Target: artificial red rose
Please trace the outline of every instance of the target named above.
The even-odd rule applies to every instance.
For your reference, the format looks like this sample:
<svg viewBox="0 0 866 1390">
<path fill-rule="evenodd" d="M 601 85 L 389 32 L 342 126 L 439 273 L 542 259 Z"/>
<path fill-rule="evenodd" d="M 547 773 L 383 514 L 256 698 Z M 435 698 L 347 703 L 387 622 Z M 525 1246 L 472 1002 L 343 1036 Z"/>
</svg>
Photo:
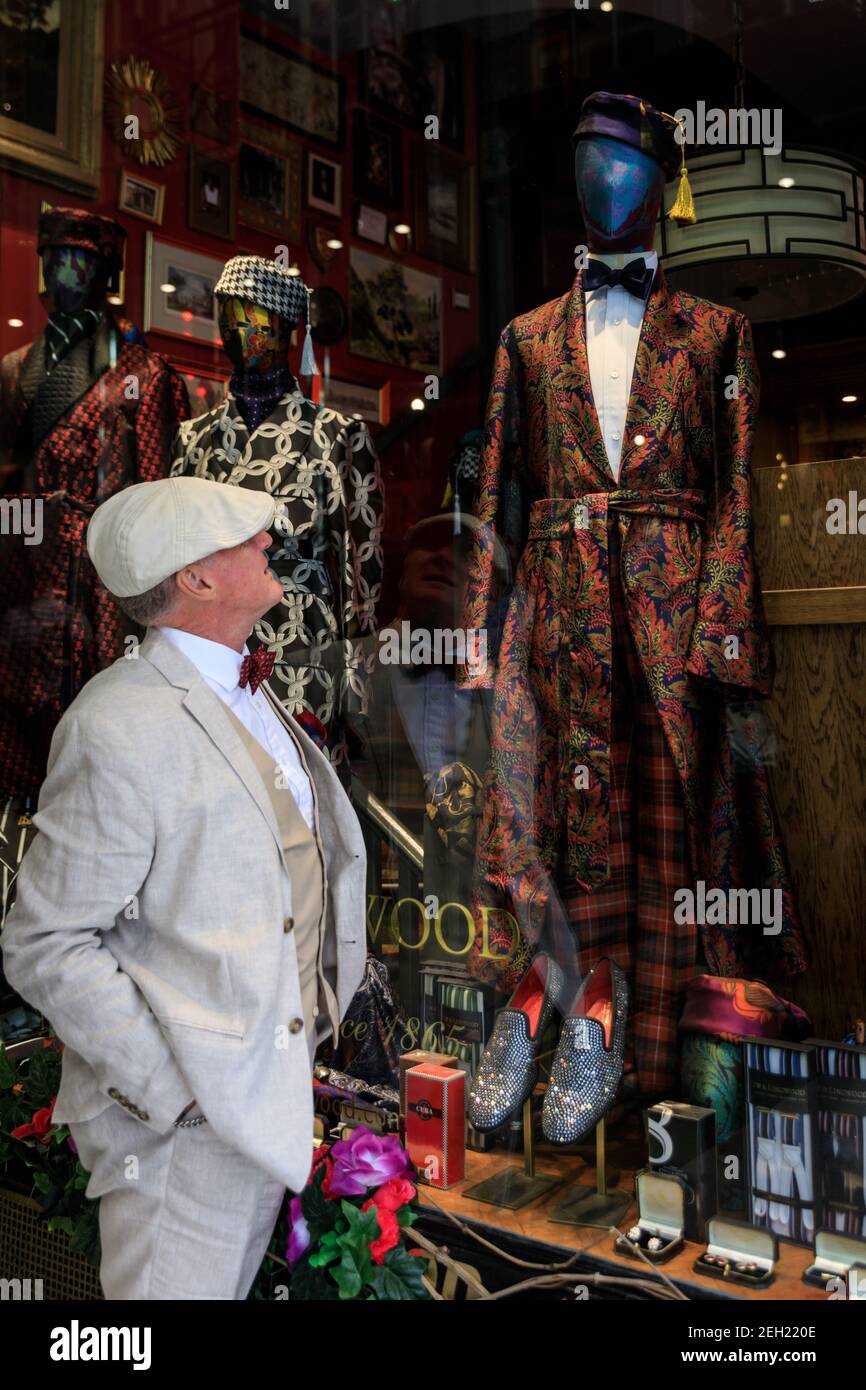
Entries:
<svg viewBox="0 0 866 1390">
<path fill-rule="evenodd" d="M 401 1177 L 395 1177 L 390 1179 L 375 1191 L 372 1199 L 379 1210 L 386 1210 L 394 1212 L 404 1205 L 412 1201 L 416 1194 L 416 1188 L 408 1179 Z"/>
<path fill-rule="evenodd" d="M 370 1254 L 373 1263 L 381 1265 L 388 1251 L 396 1247 L 400 1238 L 400 1228 L 395 1215 L 393 1211 L 386 1208 L 376 1207 L 378 1222 L 381 1234 L 377 1239 L 369 1243 Z M 365 1211 L 376 1205 L 374 1198 L 371 1198 L 361 1206 L 361 1211 Z"/>
<path fill-rule="evenodd" d="M 35 1132 L 40 1135 L 46 1134 L 53 1126 L 53 1112 L 56 1101 L 56 1096 L 51 1100 L 50 1107 L 41 1109 L 34 1114 L 33 1119 L 33 1123 Z"/>
<path fill-rule="evenodd" d="M 323 1195 L 331 1200 L 340 1200 L 337 1196 L 330 1191 L 330 1184 L 333 1172 L 333 1162 L 328 1155 L 324 1161 L 325 1175 L 320 1190 Z"/>
</svg>

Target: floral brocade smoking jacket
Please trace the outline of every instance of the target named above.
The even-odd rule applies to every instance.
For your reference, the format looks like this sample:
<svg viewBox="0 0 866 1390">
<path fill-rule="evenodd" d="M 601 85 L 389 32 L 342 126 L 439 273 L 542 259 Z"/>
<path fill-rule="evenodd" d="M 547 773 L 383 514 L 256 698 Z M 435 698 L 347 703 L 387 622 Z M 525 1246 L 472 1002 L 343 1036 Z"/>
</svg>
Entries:
<svg viewBox="0 0 866 1390">
<path fill-rule="evenodd" d="M 492 537 L 501 536 L 518 562 L 500 649 L 484 673 L 462 672 L 464 687 L 495 683 L 494 728 L 479 837 L 476 905 L 509 910 L 520 924 L 522 964 L 536 944 L 550 903 L 570 893 L 602 890 L 608 878 L 610 729 L 613 688 L 608 556 L 613 527 L 618 529 L 627 620 L 681 782 L 694 876 L 713 888 L 778 888 L 782 891 L 783 925 L 779 935 L 764 935 L 760 926 L 699 925 L 703 947 L 712 974 L 792 976 L 805 968 L 785 858 L 762 759 L 743 755 L 731 739 L 731 703 L 769 695 L 773 665 L 753 557 L 749 470 L 760 385 L 748 321 L 730 309 L 669 289 L 660 270 L 647 303 L 631 388 L 618 483 L 609 468 L 589 381 L 582 271 L 567 294 L 513 320 L 500 336 L 488 403 L 478 516 L 484 524 L 473 543 L 463 621 L 466 628 L 484 628 L 496 593 Z M 472 968 L 493 977 L 498 971 L 481 951 L 480 931 Z M 502 984 L 518 977 L 514 962 L 499 969 Z"/>
</svg>

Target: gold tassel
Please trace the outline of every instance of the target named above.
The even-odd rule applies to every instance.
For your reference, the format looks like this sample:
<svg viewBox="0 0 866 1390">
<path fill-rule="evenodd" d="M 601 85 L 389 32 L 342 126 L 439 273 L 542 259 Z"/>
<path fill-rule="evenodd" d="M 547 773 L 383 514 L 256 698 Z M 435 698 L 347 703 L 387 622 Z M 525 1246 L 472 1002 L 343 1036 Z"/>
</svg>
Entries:
<svg viewBox="0 0 866 1390">
<path fill-rule="evenodd" d="M 685 139 L 681 145 L 680 187 L 674 204 L 668 214 L 668 218 L 674 220 L 680 225 L 693 225 L 698 221 L 692 192 L 688 178 L 688 173 L 685 162 Z M 678 124 L 682 126 L 683 122 L 679 120 Z"/>
<path fill-rule="evenodd" d="M 680 172 L 680 186 L 676 200 L 667 217 L 676 221 L 680 225 L 695 224 L 698 220 L 695 208 L 694 199 L 688 178 L 686 166 L 684 164 Z"/>
</svg>

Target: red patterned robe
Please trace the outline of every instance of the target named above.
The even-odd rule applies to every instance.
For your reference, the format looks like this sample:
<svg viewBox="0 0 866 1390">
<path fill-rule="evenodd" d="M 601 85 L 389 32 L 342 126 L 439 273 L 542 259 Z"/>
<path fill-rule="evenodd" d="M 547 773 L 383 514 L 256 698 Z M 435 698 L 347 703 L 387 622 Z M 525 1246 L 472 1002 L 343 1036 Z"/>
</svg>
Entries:
<svg viewBox="0 0 866 1390">
<path fill-rule="evenodd" d="M 37 795 L 52 734 L 61 714 L 88 679 L 123 653 L 122 638 L 134 626 L 120 614 L 98 579 L 86 551 L 85 530 L 95 506 L 123 486 L 168 476 L 174 432 L 190 411 L 184 382 L 164 358 L 148 350 L 131 322 L 107 316 L 94 336 L 74 348 L 81 393 L 65 408 L 32 452 L 26 447 L 28 408 L 45 378 L 43 338 L 7 356 L 0 365 L 0 449 L 17 468 L 4 483 L 4 491 L 42 499 L 44 539 L 31 547 L 11 535 L 0 536 L 0 798 Z"/>
<path fill-rule="evenodd" d="M 595 916 L 612 918 L 622 909 L 622 938 L 635 926 L 626 920 L 634 905 L 612 873 L 610 861 L 636 863 L 634 820 L 612 838 L 613 772 L 622 760 L 622 713 L 634 699 L 634 726 L 649 727 L 648 757 L 659 778 L 644 773 L 636 797 L 663 796 L 672 825 L 651 827 L 653 843 L 671 843 L 669 830 L 680 830 L 688 878 L 676 866 L 668 878 L 676 887 L 779 888 L 783 910 L 780 934 L 764 936 L 760 926 L 693 925 L 677 990 L 690 973 L 793 975 L 805 968 L 787 868 L 762 761 L 737 755 L 730 735 L 732 703 L 767 697 L 773 668 L 752 550 L 749 466 L 760 385 L 748 321 L 730 309 L 669 289 L 660 271 L 647 304 L 632 381 L 619 482 L 609 469 L 589 381 L 582 272 L 569 293 L 513 320 L 500 336 L 488 404 L 478 515 L 485 526 L 474 542 L 463 622 L 467 628 L 484 628 L 496 597 L 492 537 L 498 532 L 518 561 L 499 653 L 483 675 L 462 674 L 463 685 L 495 684 L 494 730 L 479 839 L 474 911 L 478 933 L 470 964 L 477 974 L 513 988 L 535 947 L 550 939 L 582 948 Z M 675 925 L 672 901 L 652 902 L 653 934 L 635 947 L 651 984 L 665 975 Z M 503 908 L 519 923 L 519 949 L 494 962 L 512 943 Z M 632 662 L 637 693 L 626 696 L 621 684 Z"/>
</svg>

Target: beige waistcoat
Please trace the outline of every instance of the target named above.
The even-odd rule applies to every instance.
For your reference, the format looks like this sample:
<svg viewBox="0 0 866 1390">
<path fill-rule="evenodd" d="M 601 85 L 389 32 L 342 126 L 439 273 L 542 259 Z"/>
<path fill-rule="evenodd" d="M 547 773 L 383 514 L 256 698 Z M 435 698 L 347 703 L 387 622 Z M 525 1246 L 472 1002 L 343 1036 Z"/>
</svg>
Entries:
<svg viewBox="0 0 866 1390">
<path fill-rule="evenodd" d="M 327 869 L 325 852 L 321 841 L 315 784 L 310 780 L 313 796 L 314 834 L 308 827 L 270 752 L 250 733 L 229 707 L 225 707 L 260 774 L 271 799 L 280 832 L 284 858 L 292 886 L 293 926 L 305 1025 L 312 1058 L 318 1045 L 330 1033 L 337 1039 L 340 1019 L 332 975 L 323 962 L 327 891 Z M 294 739 L 305 774 L 308 770 L 303 751 Z"/>
</svg>

